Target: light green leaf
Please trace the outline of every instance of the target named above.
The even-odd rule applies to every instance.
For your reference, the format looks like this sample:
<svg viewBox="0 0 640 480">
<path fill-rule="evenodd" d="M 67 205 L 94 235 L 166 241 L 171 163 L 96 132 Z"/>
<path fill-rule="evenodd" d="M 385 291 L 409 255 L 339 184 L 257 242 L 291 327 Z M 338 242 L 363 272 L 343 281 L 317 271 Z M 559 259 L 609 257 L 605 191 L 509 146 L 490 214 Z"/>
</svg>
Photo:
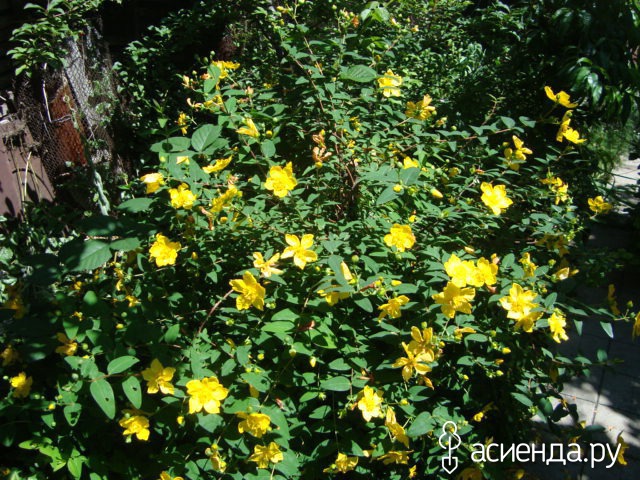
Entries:
<svg viewBox="0 0 640 480">
<path fill-rule="evenodd" d="M 357 82 L 362 83 L 367 83 L 371 82 L 377 78 L 377 72 L 373 69 L 367 66 L 361 65 L 356 65 L 350 67 L 344 72 L 339 77 L 344 80 Z"/>
<path fill-rule="evenodd" d="M 115 417 L 116 409 L 114 392 L 110 384 L 104 379 L 94 381 L 90 383 L 90 391 L 92 396 L 98 405 L 109 419 L 113 419 Z"/>
<path fill-rule="evenodd" d="M 124 372 L 126 370 L 133 365 L 139 362 L 137 358 L 133 356 L 122 356 L 113 360 L 108 364 L 107 369 L 108 374 L 112 375 Z"/>
<path fill-rule="evenodd" d="M 72 271 L 82 271 L 93 270 L 103 265 L 111 259 L 112 254 L 108 243 L 97 240 L 88 240 L 83 243 L 80 251 L 73 254 L 65 259 L 65 263 Z"/>
<path fill-rule="evenodd" d="M 422 412 L 416 417 L 406 432 L 407 436 L 412 437 L 418 437 L 426 434 L 435 428 L 435 422 L 433 416 L 428 412 Z"/>
<path fill-rule="evenodd" d="M 334 391 L 347 391 L 351 388 L 351 384 L 350 380 L 346 377 L 342 376 L 336 376 L 322 381 L 320 385 L 323 390 Z"/>
<path fill-rule="evenodd" d="M 132 404 L 136 408 L 140 408 L 142 404 L 142 390 L 140 382 L 137 377 L 131 376 L 122 381 L 121 385 L 124 393 L 127 398 Z"/>
</svg>

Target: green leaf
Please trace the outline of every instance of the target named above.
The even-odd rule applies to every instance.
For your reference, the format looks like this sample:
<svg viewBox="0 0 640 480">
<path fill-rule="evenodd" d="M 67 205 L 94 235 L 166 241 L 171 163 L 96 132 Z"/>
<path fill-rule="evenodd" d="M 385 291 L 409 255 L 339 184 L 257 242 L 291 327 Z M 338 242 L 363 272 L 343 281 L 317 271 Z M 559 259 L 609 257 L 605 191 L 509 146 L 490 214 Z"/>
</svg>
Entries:
<svg viewBox="0 0 640 480">
<path fill-rule="evenodd" d="M 506 128 L 510 129 L 514 127 L 516 123 L 512 118 L 501 116 L 500 118 L 503 123 L 506 127 Z"/>
<path fill-rule="evenodd" d="M 90 383 L 90 391 L 95 401 L 109 419 L 114 419 L 116 410 L 114 393 L 110 384 L 104 379 L 94 381 Z"/>
<path fill-rule="evenodd" d="M 135 213 L 144 211 L 148 210 L 153 201 L 153 198 L 135 198 L 126 201 L 120 204 L 117 208 L 118 210 L 125 211 L 131 213 Z"/>
<path fill-rule="evenodd" d="M 530 398 L 529 399 L 526 395 L 516 392 L 512 392 L 511 394 L 516 400 L 522 404 L 527 407 L 532 407 L 533 403 Z"/>
<path fill-rule="evenodd" d="M 464 337 L 465 342 L 467 341 L 484 342 L 488 341 L 488 337 L 485 335 L 477 333 L 473 333 Z"/>
<path fill-rule="evenodd" d="M 393 200 L 398 197 L 398 194 L 393 190 L 393 186 L 389 186 L 383 191 L 376 201 L 376 205 L 381 205 Z"/>
<path fill-rule="evenodd" d="M 78 403 L 72 403 L 74 404 L 66 405 L 63 409 L 63 413 L 65 418 L 70 426 L 75 426 L 79 420 L 82 409 L 82 405 Z"/>
<path fill-rule="evenodd" d="M 133 365 L 139 362 L 137 358 L 133 356 L 122 356 L 113 360 L 108 364 L 107 369 L 108 374 L 112 375 L 124 372 L 126 370 Z"/>
<path fill-rule="evenodd" d="M 201 152 L 211 145 L 219 136 L 221 131 L 221 127 L 210 124 L 205 124 L 195 130 L 191 138 L 191 145 L 194 150 L 198 152 Z"/>
<path fill-rule="evenodd" d="M 434 429 L 435 422 L 433 416 L 428 412 L 422 412 L 416 417 L 406 432 L 407 436 L 412 437 L 418 437 L 426 434 L 430 431 Z"/>
<path fill-rule="evenodd" d="M 351 382 L 347 377 L 341 376 L 337 376 L 325 380 L 320 383 L 320 387 L 324 390 L 333 391 L 346 391 L 350 390 L 351 386 Z"/>
<path fill-rule="evenodd" d="M 350 67 L 344 72 L 339 77 L 344 80 L 357 82 L 362 83 L 367 83 L 371 82 L 377 78 L 377 72 L 373 69 L 367 66 L 361 65 L 356 65 Z"/>
<path fill-rule="evenodd" d="M 121 385 L 124 393 L 127 398 L 132 404 L 136 408 L 141 408 L 142 402 L 142 390 L 139 379 L 135 376 L 131 376 L 122 381 Z"/>
<path fill-rule="evenodd" d="M 176 341 L 180 334 L 180 324 L 175 324 L 170 327 L 167 330 L 164 337 L 165 342 L 170 343 L 172 343 Z"/>
<path fill-rule="evenodd" d="M 280 333 L 284 333 L 294 330 L 295 326 L 292 322 L 286 321 L 273 321 L 265 324 L 262 328 L 262 332 Z"/>
<path fill-rule="evenodd" d="M 272 316 L 271 321 L 287 321 L 294 322 L 300 315 L 292 310 L 287 308 L 279 311 Z"/>
<path fill-rule="evenodd" d="M 67 467 L 71 475 L 75 478 L 80 478 L 82 474 L 82 470 L 85 458 L 81 456 L 72 456 L 67 462 Z"/>
<path fill-rule="evenodd" d="M 612 324 L 608 322 L 600 322 L 600 325 L 605 333 L 611 338 L 614 338 L 613 327 L 612 329 Z"/>
<path fill-rule="evenodd" d="M 64 261 L 66 266 L 73 271 L 82 271 L 93 270 L 103 265 L 111 259 L 112 254 L 108 243 L 97 240 L 87 240 L 82 245 L 79 251 L 70 252 L 69 256 Z"/>
<path fill-rule="evenodd" d="M 361 308 L 365 311 L 369 313 L 373 312 L 374 308 L 371 302 L 368 297 L 361 297 L 353 301 Z"/>
<path fill-rule="evenodd" d="M 276 148 L 274 142 L 271 140 L 267 139 L 261 142 L 261 151 L 264 156 L 268 158 L 270 158 L 274 156 L 276 152 Z"/>
<path fill-rule="evenodd" d="M 134 250 L 139 247 L 141 243 L 139 239 L 131 237 L 133 238 L 125 238 L 113 241 L 110 245 L 110 248 L 115 251 L 121 251 L 128 252 Z"/>
<path fill-rule="evenodd" d="M 188 149 L 191 143 L 191 139 L 184 137 L 172 137 L 167 140 L 171 147 L 171 152 L 183 152 Z"/>
</svg>

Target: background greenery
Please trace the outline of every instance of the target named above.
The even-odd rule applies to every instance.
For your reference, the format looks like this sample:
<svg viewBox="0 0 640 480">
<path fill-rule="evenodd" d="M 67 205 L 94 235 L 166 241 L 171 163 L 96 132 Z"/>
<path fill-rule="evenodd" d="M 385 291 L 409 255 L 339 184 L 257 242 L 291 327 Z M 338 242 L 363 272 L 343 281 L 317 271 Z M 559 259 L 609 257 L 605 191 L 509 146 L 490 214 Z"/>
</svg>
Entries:
<svg viewBox="0 0 640 480">
<path fill-rule="evenodd" d="M 582 7 L 565 2 L 328 2 L 239 2 L 221 12 L 217 2 L 201 2 L 177 11 L 128 48 L 117 69 L 125 103 L 111 123 L 124 151 L 135 160 L 135 180 L 118 185 L 111 198 L 127 198 L 106 215 L 35 208 L 23 224 L 4 229 L 1 392 L 2 443 L 10 454 L 9 478 L 158 478 L 163 471 L 171 478 L 316 478 L 336 474 L 338 453 L 359 459 L 349 478 L 441 477 L 438 435 L 443 422 L 454 420 L 465 443 L 460 455 L 467 473 L 497 480 L 515 474 L 519 465 L 470 463 L 471 444 L 529 440 L 531 416 L 538 415 L 551 426 L 568 415 L 577 416 L 575 407 L 558 401 L 563 382 L 588 367 L 593 359 L 563 357 L 556 352 L 549 320 L 563 311 L 568 335 L 580 334 L 583 317 L 594 312 L 574 300 L 571 290 L 602 268 L 579 247 L 593 213 L 587 199 L 607 194 L 602 182 L 621 150 L 630 145 L 637 108 L 637 2 L 598 2 Z M 498 266 L 497 280 L 477 284 L 471 310 L 448 316 L 435 299 L 454 276 L 444 269 L 453 254 L 476 265 L 483 259 Z M 253 253 L 284 256 L 287 235 L 313 234 L 316 258 L 301 269 L 284 257 L 277 262 L 282 272 L 263 279 Z M 228 391 L 219 413 L 190 412 L 189 382 L 215 376 Z M 576 145 L 555 139 L 565 108 L 555 104 L 543 92 L 546 85 L 569 92 L 578 104 L 570 123 L 592 142 Z M 530 333 L 516 328 L 502 302 L 516 283 L 533 293 L 531 309 L 538 318 Z M 432 328 L 434 337 L 422 349 L 433 353 L 419 368 L 404 379 L 396 359 L 410 357 L 401 344 L 411 342 L 412 328 Z M 231 285 L 248 271 L 261 282 L 266 298 L 245 309 Z M 172 369 L 173 394 L 149 392 L 144 372 L 155 359 Z M 483 182 L 504 186 L 512 204 L 496 215 L 481 198 Z M 268 414 L 271 430 L 258 437 L 239 430 L 238 412 Z M 367 387 L 376 389 L 385 401 L 370 420 L 357 407 Z M 250 460 L 255 448 L 274 443 L 282 453 L 263 470 Z M 532 151 L 516 171 L 506 164 L 505 149 L 514 149 L 515 135 Z M 403 250 L 385 239 L 395 225 L 409 226 L 416 242 Z M 122 421 L 147 418 L 149 440 L 124 433 Z M 277 195 L 268 184 L 290 162 L 294 179 L 285 175 L 285 195 Z M 406 108 L 429 94 L 434 109 L 417 118 Z M 48 60 L 22 52 L 15 60 L 35 70 Z M 153 259 L 159 234 L 180 245 Z M 10 381 L 23 372 L 33 380 L 26 396 Z M 158 173 L 164 180 L 151 188 L 137 177 Z M 578 426 L 563 433 L 583 441 L 590 435 Z M 603 133 L 612 125 L 624 125 L 619 141 Z M 604 331 L 610 331 L 613 314 L 601 309 Z M 218 52 L 208 50 L 207 38 L 216 38 Z M 75 2 L 59 2 L 58 8 L 73 8 Z"/>
</svg>

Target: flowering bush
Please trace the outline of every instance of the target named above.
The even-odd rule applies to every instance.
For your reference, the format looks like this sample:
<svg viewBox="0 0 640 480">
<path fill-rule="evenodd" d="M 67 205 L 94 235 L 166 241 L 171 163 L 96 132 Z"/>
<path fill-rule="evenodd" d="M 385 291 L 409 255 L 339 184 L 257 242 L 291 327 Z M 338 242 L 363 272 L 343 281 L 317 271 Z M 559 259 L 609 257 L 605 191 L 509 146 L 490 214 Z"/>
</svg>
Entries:
<svg viewBox="0 0 640 480">
<path fill-rule="evenodd" d="M 8 466 L 16 478 L 236 478 L 317 478 L 345 473 L 362 478 L 441 477 L 439 433 L 445 422 L 454 422 L 463 441 L 460 462 L 485 478 L 501 478 L 512 465 L 472 465 L 469 446 L 489 440 L 525 440 L 533 414 L 552 424 L 575 411 L 558 397 L 562 382 L 590 363 L 560 356 L 549 346 L 566 340 L 585 313 L 567 295 L 581 255 L 572 248 L 589 213 L 585 198 L 574 203 L 572 184 L 585 174 L 576 147 L 583 139 L 569 124 L 574 106 L 566 93 L 532 92 L 550 106 L 551 114 L 539 120 L 494 116 L 481 125 L 448 127 L 426 85 L 410 77 L 393 52 L 412 40 L 412 25 L 399 26 L 376 1 L 362 12 L 338 11 L 329 34 L 303 24 L 290 7 L 260 13 L 278 36 L 284 66 L 270 84 L 259 83 L 248 65 L 208 60 L 200 73 L 184 75 L 185 109 L 159 121 L 165 135 L 150 148 L 159 158 L 158 167 L 127 187 L 133 193 L 113 217 L 90 216 L 77 223 L 78 235 L 57 254 L 61 269 L 47 289 L 29 297 L 16 291 L 4 306 L 16 317 L 2 336 L 1 441 L 14 454 Z M 606 212 L 606 201 L 600 197 L 588 202 L 594 215 Z"/>
</svg>

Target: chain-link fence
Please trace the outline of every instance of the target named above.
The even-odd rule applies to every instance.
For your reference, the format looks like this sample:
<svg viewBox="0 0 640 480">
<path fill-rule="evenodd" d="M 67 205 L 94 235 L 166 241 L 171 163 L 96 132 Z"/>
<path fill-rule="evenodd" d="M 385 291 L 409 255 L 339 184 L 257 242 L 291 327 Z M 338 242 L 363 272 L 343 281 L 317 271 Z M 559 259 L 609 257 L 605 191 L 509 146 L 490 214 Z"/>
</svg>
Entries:
<svg viewBox="0 0 640 480">
<path fill-rule="evenodd" d="M 103 207 L 100 196 L 104 197 L 101 178 L 97 171 L 113 173 L 121 169 L 121 161 L 114 155 L 113 142 L 105 126 L 108 111 L 116 100 L 111 61 L 105 45 L 95 28 L 90 27 L 76 40 L 69 40 L 65 66 L 60 70 L 43 69 L 30 77 L 23 76 L 16 79 L 14 90 L 14 103 L 17 117 L 28 129 L 33 139 L 32 152 L 40 158 L 57 196 L 70 197 L 84 208 Z M 73 181 L 83 178 L 84 184 Z M 88 171 L 90 175 L 77 175 Z"/>
</svg>

